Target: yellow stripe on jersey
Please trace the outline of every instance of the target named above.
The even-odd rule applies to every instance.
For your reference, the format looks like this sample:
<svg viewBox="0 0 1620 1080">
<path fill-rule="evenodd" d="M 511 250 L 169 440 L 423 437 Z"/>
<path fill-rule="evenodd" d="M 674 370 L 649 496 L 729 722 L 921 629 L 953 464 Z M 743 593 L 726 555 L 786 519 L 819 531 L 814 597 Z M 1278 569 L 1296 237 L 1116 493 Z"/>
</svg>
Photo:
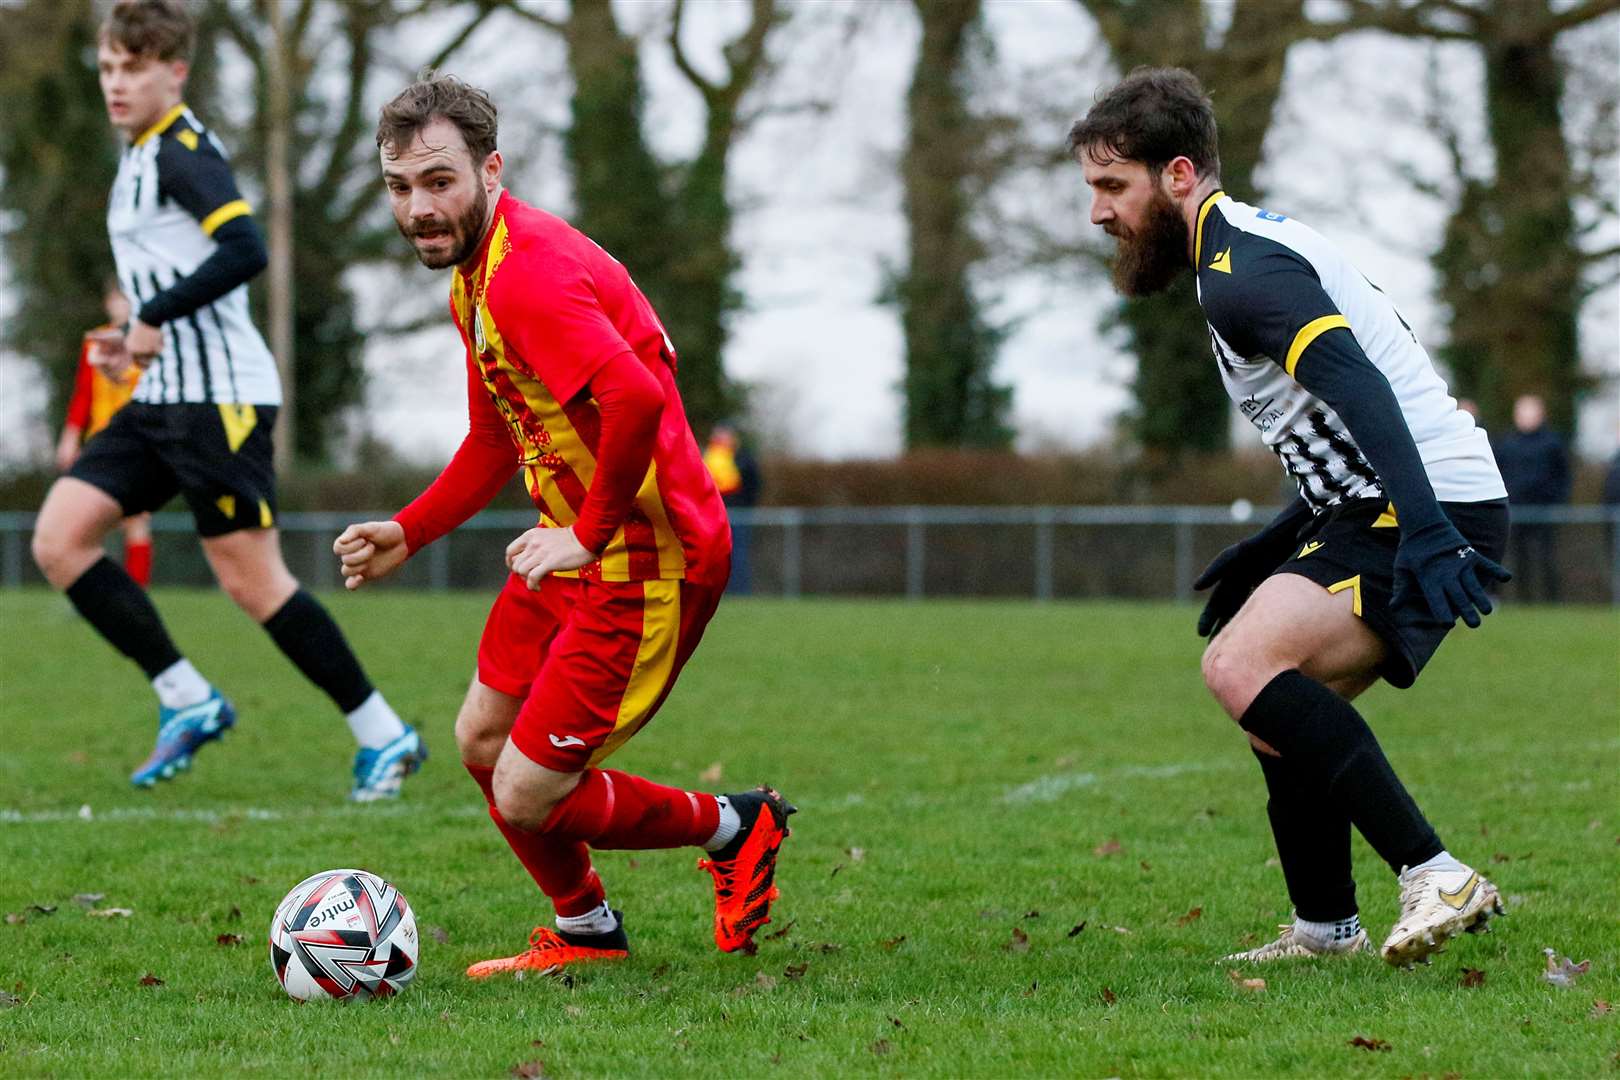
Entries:
<svg viewBox="0 0 1620 1080">
<path fill-rule="evenodd" d="M 220 403 L 218 407 L 230 451 L 237 452 L 256 426 L 257 420 L 255 406 L 250 404 L 242 405 Z"/>
<path fill-rule="evenodd" d="M 1322 334 L 1334 328 L 1350 328 L 1347 320 L 1339 313 L 1318 318 L 1306 324 L 1296 335 L 1288 351 L 1284 367 L 1287 374 L 1292 377 L 1303 353 L 1314 340 Z"/>
<path fill-rule="evenodd" d="M 642 634 L 635 660 L 622 697 L 613 732 L 591 756 L 589 764 L 593 767 L 614 752 L 643 726 L 668 685 L 674 666 L 681 624 L 680 592 L 682 581 L 665 579 L 642 581 L 644 602 Z"/>
<path fill-rule="evenodd" d="M 1201 253 L 1202 232 L 1205 220 L 1208 213 L 1215 203 L 1227 197 L 1224 192 L 1218 190 L 1207 197 L 1201 205 L 1197 217 L 1195 231 L 1195 256 L 1193 261 L 1195 267 L 1202 266 Z"/>
<path fill-rule="evenodd" d="M 223 224 L 238 217 L 252 214 L 251 208 L 245 200 L 237 199 L 222 205 L 204 218 L 201 223 L 202 232 L 210 236 Z"/>
<path fill-rule="evenodd" d="M 653 527 L 658 551 L 660 574 L 684 577 L 686 569 L 685 555 L 681 540 L 670 522 L 659 490 L 656 464 L 650 466 L 644 482 L 637 495 L 636 504 L 646 516 Z"/>
<path fill-rule="evenodd" d="M 1394 503 L 1390 502 L 1387 507 L 1373 523 L 1371 528 L 1384 528 L 1399 527 L 1399 524 Z"/>
<path fill-rule="evenodd" d="M 173 123 L 183 115 L 187 107 L 182 103 L 176 105 L 169 110 L 155 123 L 134 140 L 132 145 L 138 147 L 167 130 Z"/>
</svg>

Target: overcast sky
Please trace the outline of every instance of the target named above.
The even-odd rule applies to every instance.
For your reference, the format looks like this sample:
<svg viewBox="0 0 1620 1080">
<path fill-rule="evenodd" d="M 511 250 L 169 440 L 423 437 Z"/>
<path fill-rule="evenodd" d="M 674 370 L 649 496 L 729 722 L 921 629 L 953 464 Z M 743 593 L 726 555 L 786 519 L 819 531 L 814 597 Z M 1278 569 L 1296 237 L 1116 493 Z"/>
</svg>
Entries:
<svg viewBox="0 0 1620 1080">
<path fill-rule="evenodd" d="M 918 34 L 906 4 L 878 8 L 846 44 L 843 34 L 850 8 L 836 0 L 815 3 L 784 57 L 767 94 L 780 105 L 830 98 L 830 113 L 769 116 L 750 129 L 731 159 L 745 310 L 736 316 L 725 365 L 732 376 L 754 385 L 759 423 L 768 438 L 801 454 L 829 458 L 883 456 L 900 447 L 901 338 L 896 310 L 878 303 L 883 267 L 904 258 L 904 229 L 895 167 L 904 139 L 903 106 Z M 1430 58 L 1440 59 L 1446 112 L 1483 162 L 1478 64 L 1467 47 L 1430 48 L 1373 34 L 1294 47 L 1260 182 L 1267 207 L 1303 220 L 1336 241 L 1396 302 L 1431 348 L 1444 328 L 1426 258 L 1436 245 L 1449 207 L 1415 193 L 1395 166 L 1444 180 L 1447 161 L 1422 117 Z M 1012 325 L 996 374 L 1014 389 L 1014 421 L 1023 448 L 1076 448 L 1109 439 L 1128 398 L 1133 362 L 1099 327 L 1114 300 L 1105 279 L 1092 275 L 996 271 L 979 281 L 994 318 Z M 484 28 L 450 70 L 493 89 L 502 110 L 503 144 L 517 148 L 507 187 L 525 200 L 567 214 L 570 194 L 555 132 L 566 122 L 568 89 L 561 49 L 547 35 L 502 17 Z M 1067 123 L 1116 72 L 1106 65 L 1093 28 L 1073 0 L 987 0 L 988 23 L 998 62 L 984 104 L 1028 103 L 1034 94 L 1061 119 L 1037 134 L 1060 145 Z M 466 429 L 464 378 L 459 346 L 446 316 L 444 328 L 372 346 L 366 426 L 415 462 L 444 461 Z M 700 137 L 701 109 L 658 41 L 643 49 L 650 135 L 661 152 L 683 157 Z M 36 385 L 14 358 L 0 364 L 0 456 L 40 455 L 49 441 Z M 1078 169 L 1012 182 L 1002 197 L 1084 234 L 1087 202 Z M 1586 361 L 1595 371 L 1620 372 L 1620 290 L 1611 289 L 1588 304 L 1583 323 Z M 698 66 L 717 70 L 719 42 L 747 19 L 741 0 L 705 0 L 694 5 L 687 40 Z M 400 289 L 442 306 L 449 277 L 421 272 L 363 278 L 364 310 L 373 314 L 401 305 Z M 1583 418 L 1582 449 L 1597 456 L 1614 450 L 1620 407 L 1607 399 L 1590 404 Z M 620 2 L 626 27 L 655 26 L 664 5 Z M 1610 221 L 1605 243 L 1620 241 L 1620 225 Z M 635 273 L 635 252 L 614 252 Z"/>
</svg>

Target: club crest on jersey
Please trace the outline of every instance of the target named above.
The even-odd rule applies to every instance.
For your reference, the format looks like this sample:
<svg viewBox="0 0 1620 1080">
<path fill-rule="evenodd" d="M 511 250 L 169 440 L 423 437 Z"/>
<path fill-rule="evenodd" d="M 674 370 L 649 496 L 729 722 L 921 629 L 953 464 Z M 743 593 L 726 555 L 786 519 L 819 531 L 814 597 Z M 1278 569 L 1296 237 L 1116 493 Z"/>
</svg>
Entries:
<svg viewBox="0 0 1620 1080">
<path fill-rule="evenodd" d="M 473 310 L 473 336 L 476 353 L 482 354 L 488 350 L 484 332 L 483 319 L 483 312 L 481 308 L 475 306 Z"/>
</svg>

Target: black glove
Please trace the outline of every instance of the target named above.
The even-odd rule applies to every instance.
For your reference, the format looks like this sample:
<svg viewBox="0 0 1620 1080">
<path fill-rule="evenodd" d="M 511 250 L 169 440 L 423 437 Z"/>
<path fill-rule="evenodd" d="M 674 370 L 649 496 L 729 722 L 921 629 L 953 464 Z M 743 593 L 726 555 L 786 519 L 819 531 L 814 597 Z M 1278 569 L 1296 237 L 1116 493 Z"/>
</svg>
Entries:
<svg viewBox="0 0 1620 1080">
<path fill-rule="evenodd" d="M 1257 534 L 1225 549 L 1206 567 L 1192 585 L 1196 591 L 1216 586 L 1199 619 L 1197 629 L 1200 636 L 1212 637 L 1236 614 L 1248 597 L 1291 553 L 1301 530 L 1313 515 L 1308 505 L 1301 499 L 1297 499 Z"/>
<path fill-rule="evenodd" d="M 1435 620 L 1450 626 L 1460 617 L 1471 628 L 1479 627 L 1482 615 L 1493 610 L 1482 579 L 1504 582 L 1511 580 L 1511 574 L 1498 564 L 1477 552 L 1449 521 L 1439 521 L 1402 536 L 1394 559 L 1394 592 L 1391 603 L 1396 610 L 1409 601 L 1414 590 L 1420 594 Z"/>
</svg>

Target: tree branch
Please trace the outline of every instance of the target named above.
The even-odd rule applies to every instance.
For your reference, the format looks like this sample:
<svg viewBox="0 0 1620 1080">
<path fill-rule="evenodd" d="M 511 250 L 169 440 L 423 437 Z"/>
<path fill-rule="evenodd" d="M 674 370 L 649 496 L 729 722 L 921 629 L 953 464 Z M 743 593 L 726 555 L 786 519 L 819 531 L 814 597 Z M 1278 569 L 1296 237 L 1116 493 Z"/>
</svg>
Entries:
<svg viewBox="0 0 1620 1080">
<path fill-rule="evenodd" d="M 1559 34 L 1567 30 L 1620 10 L 1620 0 L 1584 0 L 1560 12 L 1553 13 L 1540 27 L 1538 36 L 1542 41 L 1550 40 Z"/>
<path fill-rule="evenodd" d="M 1349 16 L 1343 20 L 1307 24 L 1301 37 L 1320 40 L 1359 30 L 1377 30 L 1401 36 L 1477 43 L 1485 28 L 1486 16 L 1484 11 L 1439 0 L 1427 0 L 1415 5 L 1403 5 L 1397 0 L 1348 0 Z M 1465 31 L 1433 25 L 1427 18 L 1437 13 L 1460 16 L 1472 24 Z"/>
<path fill-rule="evenodd" d="M 683 75 L 706 100 L 712 103 L 721 94 L 721 88 L 703 76 L 691 63 L 680 42 L 686 0 L 675 0 L 672 13 L 668 40 L 674 62 Z"/>
<path fill-rule="evenodd" d="M 531 10 L 512 0 L 505 0 L 500 6 L 504 9 L 529 21 L 559 34 L 566 33 L 566 24 Z"/>
<path fill-rule="evenodd" d="M 477 7 L 473 16 L 461 30 L 424 65 L 429 69 L 436 69 L 443 65 L 470 37 L 496 9 L 496 5 L 489 0 L 477 0 Z M 514 6 L 508 8 L 554 30 L 558 30 L 558 23 Z"/>
</svg>

